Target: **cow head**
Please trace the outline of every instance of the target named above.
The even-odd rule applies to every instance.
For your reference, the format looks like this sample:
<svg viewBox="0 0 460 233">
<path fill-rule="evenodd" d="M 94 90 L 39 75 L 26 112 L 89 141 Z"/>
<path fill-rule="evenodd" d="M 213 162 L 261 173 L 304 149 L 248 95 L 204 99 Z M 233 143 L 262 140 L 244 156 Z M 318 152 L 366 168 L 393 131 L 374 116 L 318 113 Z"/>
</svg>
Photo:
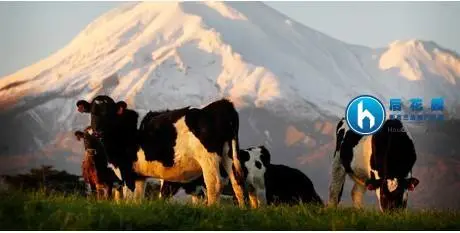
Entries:
<svg viewBox="0 0 460 233">
<path fill-rule="evenodd" d="M 103 155 L 104 152 L 99 140 L 93 134 L 93 130 L 89 127 L 87 127 L 83 132 L 81 131 L 76 131 L 74 134 L 79 142 L 83 139 L 85 151 L 85 155 L 88 156 L 92 156 Z"/>
<path fill-rule="evenodd" d="M 111 97 L 101 95 L 94 98 L 90 104 L 84 100 L 78 100 L 77 104 L 79 112 L 84 113 L 91 113 L 91 127 L 94 131 L 94 136 L 101 137 L 105 133 L 111 130 L 111 128 L 117 115 L 117 107 L 115 103 Z"/>
<path fill-rule="evenodd" d="M 78 100 L 76 104 L 77 108 L 77 112 L 78 111 L 81 113 L 88 113 L 90 112 L 91 104 L 84 100 L 79 100 L 79 102 Z"/>
<path fill-rule="evenodd" d="M 413 191 L 419 183 L 419 179 L 412 177 L 410 178 L 400 178 L 382 179 L 378 179 L 372 178 L 366 181 L 366 185 L 368 190 L 375 190 L 379 195 L 379 202 L 381 210 L 384 211 L 407 207 L 408 191 Z"/>
</svg>

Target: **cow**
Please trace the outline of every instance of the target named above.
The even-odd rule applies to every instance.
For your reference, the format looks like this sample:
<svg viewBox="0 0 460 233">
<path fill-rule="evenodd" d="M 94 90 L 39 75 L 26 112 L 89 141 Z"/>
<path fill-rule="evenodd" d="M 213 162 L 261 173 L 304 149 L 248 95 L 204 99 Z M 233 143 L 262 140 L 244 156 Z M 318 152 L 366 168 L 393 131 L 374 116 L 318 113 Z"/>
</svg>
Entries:
<svg viewBox="0 0 460 233">
<path fill-rule="evenodd" d="M 175 182 L 187 183 L 203 176 L 207 189 L 207 204 L 212 205 L 218 203 L 222 187 L 219 175 L 220 168 L 223 167 L 229 176 L 240 206 L 244 206 L 243 187 L 244 183 L 242 169 L 238 157 L 239 143 L 238 139 L 239 123 L 239 116 L 232 102 L 226 99 L 217 100 L 201 108 L 193 108 L 189 106 L 178 109 L 147 113 L 142 120 L 136 136 L 135 145 L 127 145 L 121 142 L 128 140 L 118 124 L 116 103 L 109 96 L 97 96 L 90 103 L 80 100 L 76 103 L 88 103 L 82 112 L 87 113 L 87 107 L 91 116 L 91 126 L 103 143 L 107 151 L 110 162 L 120 171 L 121 177 L 129 190 L 134 191 L 136 197 L 143 197 L 146 178 L 150 177 Z M 125 149 L 129 147 L 137 150 Z"/>
<path fill-rule="evenodd" d="M 93 137 L 91 127 L 87 127 L 84 131 L 75 131 L 75 135 L 78 141 L 84 140 L 83 141 L 85 152 L 84 158 L 82 162 L 82 175 L 84 182 L 88 185 L 91 192 L 96 191 L 98 199 L 107 199 L 111 198 L 113 186 L 115 186 L 116 195 L 115 199 L 119 200 L 121 197 L 121 181 L 115 173 L 110 167 L 110 165 L 107 160 L 107 156 L 103 147 L 99 140 L 94 135 Z"/>
<path fill-rule="evenodd" d="M 332 177 L 329 187 L 329 194 L 328 207 L 335 207 L 339 204 L 342 194 L 346 176 L 347 174 L 354 182 L 351 194 L 354 208 L 362 208 L 362 200 L 367 187 L 368 190 L 375 191 L 379 208 L 381 212 L 390 211 L 396 209 L 403 209 L 407 207 L 408 197 L 408 191 L 413 191 L 419 183 L 418 179 L 412 176 L 412 170 L 417 158 L 413 140 L 410 134 L 400 120 L 396 119 L 390 119 L 386 120 L 380 130 L 371 135 L 359 135 L 348 127 L 344 117 L 338 123 L 336 127 L 336 145 L 333 157 L 332 170 Z"/>
<path fill-rule="evenodd" d="M 323 201 L 316 191 L 312 182 L 304 173 L 297 169 L 280 164 L 268 164 L 265 174 L 265 181 L 267 200 L 267 205 L 277 205 L 281 204 L 294 205 L 302 203 L 306 203 L 315 205 L 324 206 Z"/>
<path fill-rule="evenodd" d="M 244 179 L 245 179 L 245 186 L 250 203 L 251 201 L 251 206 L 260 206 L 266 204 L 265 175 L 266 167 L 270 164 L 271 156 L 265 146 L 262 145 L 258 146 L 253 146 L 239 151 L 238 158 L 242 166 Z M 184 189 L 186 194 L 192 195 L 192 202 L 197 203 L 199 199 L 203 197 L 206 186 L 202 176 L 201 177 L 189 183 L 178 183 L 166 181 L 161 181 L 160 198 L 168 198 L 176 194 L 180 188 Z M 229 180 L 228 176 L 225 172 L 221 172 L 220 177 L 221 181 L 224 186 L 228 184 Z M 235 197 L 233 192 L 230 191 L 226 192 L 225 188 L 223 194 Z"/>
<path fill-rule="evenodd" d="M 203 176 L 200 176 L 199 178 L 187 183 L 172 182 L 163 180 L 160 180 L 160 187 L 159 198 L 165 200 L 170 198 L 177 194 L 180 189 L 184 190 L 186 194 L 192 196 L 192 203 L 195 204 L 199 203 L 199 201 L 205 198 L 205 193 L 206 191 Z"/>
</svg>

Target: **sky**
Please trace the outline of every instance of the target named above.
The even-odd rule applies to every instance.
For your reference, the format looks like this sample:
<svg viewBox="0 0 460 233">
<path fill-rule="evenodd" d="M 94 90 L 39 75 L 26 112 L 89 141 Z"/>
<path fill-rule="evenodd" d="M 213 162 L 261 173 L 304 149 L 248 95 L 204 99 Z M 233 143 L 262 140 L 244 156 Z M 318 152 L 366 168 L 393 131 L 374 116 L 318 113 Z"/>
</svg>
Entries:
<svg viewBox="0 0 460 233">
<path fill-rule="evenodd" d="M 433 41 L 444 47 L 460 53 L 460 32 L 458 24 L 460 20 L 460 2 L 329 2 L 283 2 L 265 2 L 270 6 L 297 21 L 311 28 L 348 43 L 357 44 L 376 48 L 383 47 L 396 40 L 420 39 Z M 0 2 L 0 54 L 2 58 L 0 64 L 0 78 L 45 58 L 65 46 L 92 21 L 102 14 L 123 3 L 121 2 Z"/>
</svg>

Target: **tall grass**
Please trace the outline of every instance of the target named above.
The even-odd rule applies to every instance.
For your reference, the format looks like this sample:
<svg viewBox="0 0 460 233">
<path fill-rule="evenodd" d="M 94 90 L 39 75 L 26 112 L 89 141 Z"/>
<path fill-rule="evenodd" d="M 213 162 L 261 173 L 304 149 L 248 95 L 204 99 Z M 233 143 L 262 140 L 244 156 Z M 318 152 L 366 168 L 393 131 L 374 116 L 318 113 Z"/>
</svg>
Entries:
<svg viewBox="0 0 460 233">
<path fill-rule="evenodd" d="M 200 206 L 155 200 L 138 203 L 128 202 L 115 203 L 108 201 L 98 201 L 75 196 L 65 196 L 57 194 L 45 194 L 41 192 L 0 193 L 0 230 L 451 230 L 460 229 L 460 212 L 427 210 L 419 211 L 404 211 L 387 214 L 382 214 L 373 210 L 355 210 L 351 208 L 327 209 L 314 206 L 302 205 L 293 207 L 281 206 L 276 207 L 270 206 L 257 209 L 240 209 L 233 205 L 227 204 L 211 207 Z"/>
</svg>

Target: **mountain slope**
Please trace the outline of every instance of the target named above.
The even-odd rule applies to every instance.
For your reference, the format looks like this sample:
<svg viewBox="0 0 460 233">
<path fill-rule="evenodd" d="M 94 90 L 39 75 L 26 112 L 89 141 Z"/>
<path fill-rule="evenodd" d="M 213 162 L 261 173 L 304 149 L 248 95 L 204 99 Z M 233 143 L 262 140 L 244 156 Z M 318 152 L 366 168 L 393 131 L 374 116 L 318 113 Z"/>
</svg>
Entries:
<svg viewBox="0 0 460 233">
<path fill-rule="evenodd" d="M 460 89 L 458 85 L 460 65 L 458 55 L 431 42 L 418 41 L 396 42 L 385 48 L 375 49 L 344 43 L 300 24 L 261 3 L 255 2 L 160 2 L 128 3 L 103 15 L 89 25 L 68 45 L 51 56 L 0 80 L 0 119 L 2 130 L 0 134 L 0 151 L 4 162 L 0 171 L 11 171 L 44 163 L 48 163 L 77 173 L 82 154 L 82 145 L 76 143 L 71 132 L 89 125 L 89 116 L 77 114 L 75 104 L 78 99 L 89 99 L 99 94 L 107 94 L 118 100 L 123 99 L 142 116 L 149 110 L 182 107 L 188 105 L 201 106 L 221 97 L 230 97 L 240 109 L 242 146 L 266 143 L 274 153 L 275 161 L 298 167 L 315 175 L 312 180 L 323 185 L 327 160 L 325 156 L 330 155 L 335 122 L 342 115 L 349 100 L 359 94 L 373 94 L 386 102 L 391 97 L 425 97 L 445 96 L 447 106 L 455 107 L 453 102 L 460 99 Z M 325 191 L 325 186 L 320 186 L 320 193 Z"/>
</svg>

